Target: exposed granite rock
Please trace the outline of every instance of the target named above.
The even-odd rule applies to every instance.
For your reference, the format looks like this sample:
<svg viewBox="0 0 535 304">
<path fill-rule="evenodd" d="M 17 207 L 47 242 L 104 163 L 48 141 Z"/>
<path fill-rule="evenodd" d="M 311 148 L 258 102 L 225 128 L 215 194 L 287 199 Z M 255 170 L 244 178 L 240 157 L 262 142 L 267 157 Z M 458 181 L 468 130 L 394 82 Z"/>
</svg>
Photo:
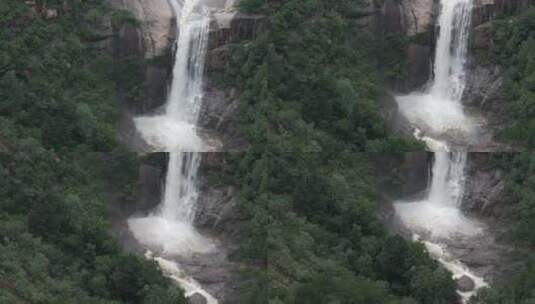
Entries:
<svg viewBox="0 0 535 304">
<path fill-rule="evenodd" d="M 128 25 L 122 28 L 120 34 L 127 41 L 131 40 L 133 49 L 147 58 L 151 58 L 163 55 L 167 52 L 170 44 L 174 40 L 176 28 L 175 17 L 172 8 L 167 0 L 110 0 L 113 7 L 126 10 L 132 13 L 141 24 L 138 28 Z"/>
<path fill-rule="evenodd" d="M 465 193 L 461 206 L 464 211 L 486 216 L 501 217 L 504 206 L 499 206 L 504 198 L 504 192 L 505 182 L 502 172 L 495 169 L 491 162 L 491 155 L 487 153 L 470 153 L 468 161 L 467 178 Z"/>
<path fill-rule="evenodd" d="M 411 36 L 416 34 L 425 33 L 432 30 L 434 21 L 435 4 L 435 0 L 407 0 L 402 2 L 404 12 L 405 26 L 406 27 L 405 31 L 407 35 Z"/>
<path fill-rule="evenodd" d="M 235 13 L 228 9 L 214 13 L 214 18 L 211 24 L 206 63 L 205 67 L 207 74 L 204 91 L 203 100 L 199 121 L 200 128 L 211 131 L 219 138 L 223 144 L 222 151 L 244 151 L 247 147 L 247 143 L 244 136 L 240 132 L 237 121 L 239 101 L 239 94 L 235 88 L 222 89 L 215 85 L 213 75 L 220 73 L 226 68 L 230 54 L 230 46 L 235 43 L 245 40 L 254 38 L 265 22 L 265 17 L 257 15 L 248 15 Z"/>
<path fill-rule="evenodd" d="M 381 9 L 382 28 L 387 32 L 404 34 L 408 36 L 413 36 L 417 34 L 425 33 L 433 29 L 436 7 L 436 0 L 384 0 Z"/>
<path fill-rule="evenodd" d="M 242 219 L 238 211 L 236 197 L 237 190 L 233 185 L 217 184 L 210 182 L 210 174 L 221 170 L 225 167 L 224 153 L 205 153 L 201 162 L 199 186 L 200 195 L 198 200 L 195 221 L 195 225 L 202 229 L 209 230 L 213 234 L 220 236 L 229 241 L 236 238 L 241 224 L 240 223 Z"/>
</svg>

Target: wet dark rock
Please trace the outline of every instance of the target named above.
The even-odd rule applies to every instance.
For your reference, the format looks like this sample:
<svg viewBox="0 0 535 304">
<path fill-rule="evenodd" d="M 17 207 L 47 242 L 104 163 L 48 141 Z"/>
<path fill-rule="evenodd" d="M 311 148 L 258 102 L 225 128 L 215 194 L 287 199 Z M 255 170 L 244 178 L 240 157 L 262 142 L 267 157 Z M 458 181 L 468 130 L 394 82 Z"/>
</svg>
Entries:
<svg viewBox="0 0 535 304">
<path fill-rule="evenodd" d="M 469 277 L 465 275 L 463 275 L 463 276 L 455 280 L 456 284 L 458 290 L 462 292 L 467 292 L 472 291 L 475 287 L 475 282 Z"/>
<path fill-rule="evenodd" d="M 433 47 L 430 45 L 424 45 L 412 43 L 407 47 L 408 69 L 408 73 L 405 85 L 408 89 L 423 87 L 431 77 L 432 65 Z"/>
<path fill-rule="evenodd" d="M 191 304 L 205 304 L 207 303 L 207 299 L 205 297 L 198 293 L 194 293 L 194 294 L 188 297 L 187 298 L 188 303 Z"/>
<path fill-rule="evenodd" d="M 465 187 L 465 195 L 463 198 L 461 206 L 463 210 L 481 215 L 499 217 L 503 215 L 503 209 L 507 206 L 503 206 L 505 182 L 502 172 L 494 167 L 491 162 L 491 155 L 487 153 L 470 153 L 468 160 L 467 179 Z"/>
<path fill-rule="evenodd" d="M 404 19 L 404 14 L 403 7 L 400 1 L 392 0 L 385 0 L 382 8 L 383 24 L 384 28 L 387 32 L 392 33 L 404 34 L 406 31 Z"/>
<path fill-rule="evenodd" d="M 390 155 L 378 154 L 372 159 L 376 174 L 376 178 L 380 192 L 384 194 L 386 198 L 394 198 L 400 200 L 410 200 L 417 199 L 426 193 L 428 186 L 430 174 L 430 170 L 432 165 L 432 154 L 425 152 L 410 152 L 412 153 L 389 154 Z"/>
<path fill-rule="evenodd" d="M 379 108 L 379 112 L 388 129 L 394 134 L 402 136 L 413 137 L 413 128 L 411 124 L 400 112 L 399 106 L 393 95 L 389 93 L 386 93 L 381 96 L 378 101 Z"/>
<path fill-rule="evenodd" d="M 138 203 L 136 205 L 136 212 L 147 212 L 154 209 L 160 202 L 161 198 L 161 192 L 163 189 L 162 185 L 165 177 L 165 173 L 163 169 L 152 165 L 146 164 L 141 164 L 139 171 L 138 185 L 140 190 L 139 195 Z"/>
<path fill-rule="evenodd" d="M 200 115 L 199 122 L 200 127 L 209 130 L 219 138 L 222 146 L 218 151 L 223 151 L 227 152 L 234 151 L 244 151 L 248 145 L 245 136 L 241 133 L 238 122 L 239 100 L 236 89 L 219 89 L 208 79 L 203 98 L 203 104 Z"/>
<path fill-rule="evenodd" d="M 207 191 L 203 191 L 202 196 L 199 200 L 198 205 L 198 210 L 196 214 L 195 224 L 200 227 L 208 227 L 213 229 L 217 229 L 218 232 L 222 232 L 228 228 L 233 227 L 235 222 L 240 218 L 236 216 L 236 202 L 234 198 L 235 192 L 234 187 L 228 186 L 223 186 L 210 189 L 204 189 Z"/>
</svg>

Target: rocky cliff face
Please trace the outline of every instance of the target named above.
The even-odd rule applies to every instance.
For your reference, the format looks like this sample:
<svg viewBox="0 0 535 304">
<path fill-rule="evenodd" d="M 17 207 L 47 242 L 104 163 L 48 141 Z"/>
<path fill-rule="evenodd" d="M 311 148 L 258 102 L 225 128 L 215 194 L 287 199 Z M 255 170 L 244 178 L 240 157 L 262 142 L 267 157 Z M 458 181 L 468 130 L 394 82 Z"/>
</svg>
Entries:
<svg viewBox="0 0 535 304">
<path fill-rule="evenodd" d="M 256 15 L 247 15 L 228 10 L 224 10 L 215 14 L 211 26 L 206 62 L 206 67 L 205 92 L 199 122 L 201 128 L 208 130 L 219 138 L 223 144 L 223 151 L 242 151 L 246 149 L 247 145 L 245 138 L 239 131 L 237 122 L 239 99 L 239 92 L 234 88 L 222 89 L 217 86 L 214 81 L 214 75 L 221 73 L 227 66 L 232 45 L 245 40 L 254 38 L 261 28 L 264 23 L 264 17 Z"/>
<path fill-rule="evenodd" d="M 110 0 L 113 7 L 131 12 L 140 23 L 140 27 L 125 26 L 121 29 L 119 35 L 125 45 L 125 51 L 128 51 L 140 54 L 147 58 L 152 58 L 163 55 L 168 51 L 171 42 L 174 41 L 175 34 L 175 19 L 172 8 L 167 0 Z"/>
<path fill-rule="evenodd" d="M 377 184 L 379 192 L 384 194 L 385 197 L 391 197 L 402 200 L 415 198 L 424 195 L 428 187 L 430 174 L 432 163 L 432 153 L 424 152 L 409 152 L 411 153 L 387 154 L 380 154 L 374 155 L 371 159 L 374 165 Z"/>
<path fill-rule="evenodd" d="M 382 33 L 393 33 L 407 36 L 409 40 L 406 51 L 408 66 L 407 76 L 404 81 L 393 85 L 397 91 L 408 92 L 424 85 L 430 79 L 434 46 L 434 27 L 438 5 L 438 0 L 385 0 L 382 4 L 379 16 L 379 31 Z"/>
<path fill-rule="evenodd" d="M 138 25 L 126 23 L 119 29 L 114 42 L 114 55 L 117 60 L 126 60 L 130 58 L 147 59 L 143 63 L 142 72 L 144 97 L 142 101 L 133 105 L 128 105 L 127 109 L 135 114 L 144 113 L 155 109 L 164 103 L 167 92 L 167 86 L 172 67 L 172 45 L 176 35 L 176 20 L 172 8 L 167 0 L 110 0 L 112 7 L 130 12 L 138 20 Z"/>
<path fill-rule="evenodd" d="M 475 0 L 472 25 L 472 29 L 469 48 L 467 82 L 463 100 L 466 106 L 478 108 L 487 119 L 490 129 L 499 130 L 502 126 L 502 118 L 504 115 L 503 76 L 503 69 L 496 63 L 491 60 L 494 48 L 492 36 L 492 21 L 505 16 L 521 12 L 534 2 L 530 0 Z M 500 149 L 508 149 L 506 146 Z"/>
<path fill-rule="evenodd" d="M 487 153 L 470 153 L 468 161 L 467 176 L 465 195 L 462 202 L 462 209 L 467 212 L 473 213 L 487 217 L 500 217 L 503 213 L 503 207 L 502 203 L 504 198 L 504 192 L 505 183 L 503 173 L 492 165 L 491 160 L 491 154 Z"/>
</svg>

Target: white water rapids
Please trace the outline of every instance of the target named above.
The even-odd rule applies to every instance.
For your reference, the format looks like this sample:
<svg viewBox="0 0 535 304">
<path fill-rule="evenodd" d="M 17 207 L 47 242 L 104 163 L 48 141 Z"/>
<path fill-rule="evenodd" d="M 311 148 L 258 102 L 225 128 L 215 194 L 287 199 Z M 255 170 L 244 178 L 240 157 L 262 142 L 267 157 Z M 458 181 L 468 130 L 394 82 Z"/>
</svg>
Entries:
<svg viewBox="0 0 535 304">
<path fill-rule="evenodd" d="M 434 66 L 434 77 L 423 92 L 417 92 L 396 98 L 401 112 L 415 128 L 415 136 L 425 142 L 430 150 L 435 152 L 432 170 L 432 180 L 426 198 L 420 201 L 394 203 L 396 211 L 402 221 L 413 233 L 414 238 L 423 242 L 431 255 L 453 273 L 454 278 L 468 276 L 474 281 L 476 288 L 471 292 L 459 293 L 465 302 L 480 288 L 488 284 L 459 261 L 454 259 L 448 251 L 448 245 L 456 240 L 469 239 L 483 233 L 484 228 L 483 224 L 464 215 L 459 208 L 464 194 L 467 152 L 452 149 L 458 149 L 458 143 L 472 140 L 477 134 L 477 125 L 472 118 L 465 114 L 461 102 L 465 84 L 466 72 L 465 68 L 468 38 L 470 30 L 472 14 L 472 0 L 441 0 L 441 7 L 438 21 L 439 29 Z"/>
</svg>

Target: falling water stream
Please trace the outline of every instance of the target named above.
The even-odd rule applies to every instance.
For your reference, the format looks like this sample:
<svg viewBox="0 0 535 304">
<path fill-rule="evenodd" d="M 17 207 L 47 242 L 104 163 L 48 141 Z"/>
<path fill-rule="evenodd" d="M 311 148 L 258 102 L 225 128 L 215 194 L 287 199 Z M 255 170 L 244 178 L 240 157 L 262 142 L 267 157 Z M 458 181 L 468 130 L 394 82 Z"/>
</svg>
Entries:
<svg viewBox="0 0 535 304">
<path fill-rule="evenodd" d="M 175 61 L 173 69 L 173 76 L 169 94 L 163 115 L 143 116 L 135 118 L 136 127 L 148 144 L 156 151 L 164 151 L 179 152 L 190 151 L 199 152 L 206 148 L 198 134 L 196 126 L 198 121 L 203 93 L 202 86 L 210 19 L 207 9 L 202 5 L 202 0 L 184 0 L 182 6 L 178 0 L 171 0 L 170 2 L 177 16 L 177 30 L 179 34 L 175 47 Z"/>
<path fill-rule="evenodd" d="M 183 272 L 173 257 L 186 257 L 213 252 L 216 248 L 212 240 L 200 234 L 194 227 L 195 208 L 198 199 L 197 176 L 201 154 L 205 149 L 203 142 L 197 133 L 197 126 L 203 93 L 202 83 L 210 20 L 210 8 L 204 5 L 204 0 L 169 0 L 177 16 L 177 30 L 179 34 L 175 47 L 175 61 L 173 69 L 173 78 L 164 113 L 160 115 L 139 117 L 135 119 L 136 126 L 143 137 L 156 151 L 170 152 L 162 201 L 156 209 L 146 216 L 129 218 L 128 225 L 135 238 L 148 249 L 146 256 L 158 262 L 163 272 L 178 283 L 185 290 L 186 296 L 198 293 L 206 299 L 208 304 L 218 304 L 217 300 L 202 288 L 200 284 Z"/>
<path fill-rule="evenodd" d="M 472 0 L 442 0 L 438 22 L 439 29 L 434 66 L 434 77 L 422 92 L 416 92 L 396 98 L 401 112 L 414 126 L 416 137 L 424 141 L 434 154 L 431 185 L 428 190 L 427 197 L 420 201 L 404 202 L 396 202 L 395 207 L 397 213 L 403 222 L 413 233 L 413 238 L 423 242 L 432 256 L 453 273 L 454 277 L 469 276 L 474 282 L 476 288 L 471 292 L 460 293 L 465 303 L 478 288 L 488 285 L 485 281 L 452 256 L 448 250 L 448 245 L 456 240 L 469 239 L 482 233 L 484 229 L 483 224 L 464 215 L 459 208 L 464 194 L 467 154 L 458 142 L 469 142 L 477 137 L 477 125 L 472 117 L 465 114 L 461 101 L 466 82 L 465 67 L 468 38 L 470 30 L 472 14 Z"/>
</svg>

